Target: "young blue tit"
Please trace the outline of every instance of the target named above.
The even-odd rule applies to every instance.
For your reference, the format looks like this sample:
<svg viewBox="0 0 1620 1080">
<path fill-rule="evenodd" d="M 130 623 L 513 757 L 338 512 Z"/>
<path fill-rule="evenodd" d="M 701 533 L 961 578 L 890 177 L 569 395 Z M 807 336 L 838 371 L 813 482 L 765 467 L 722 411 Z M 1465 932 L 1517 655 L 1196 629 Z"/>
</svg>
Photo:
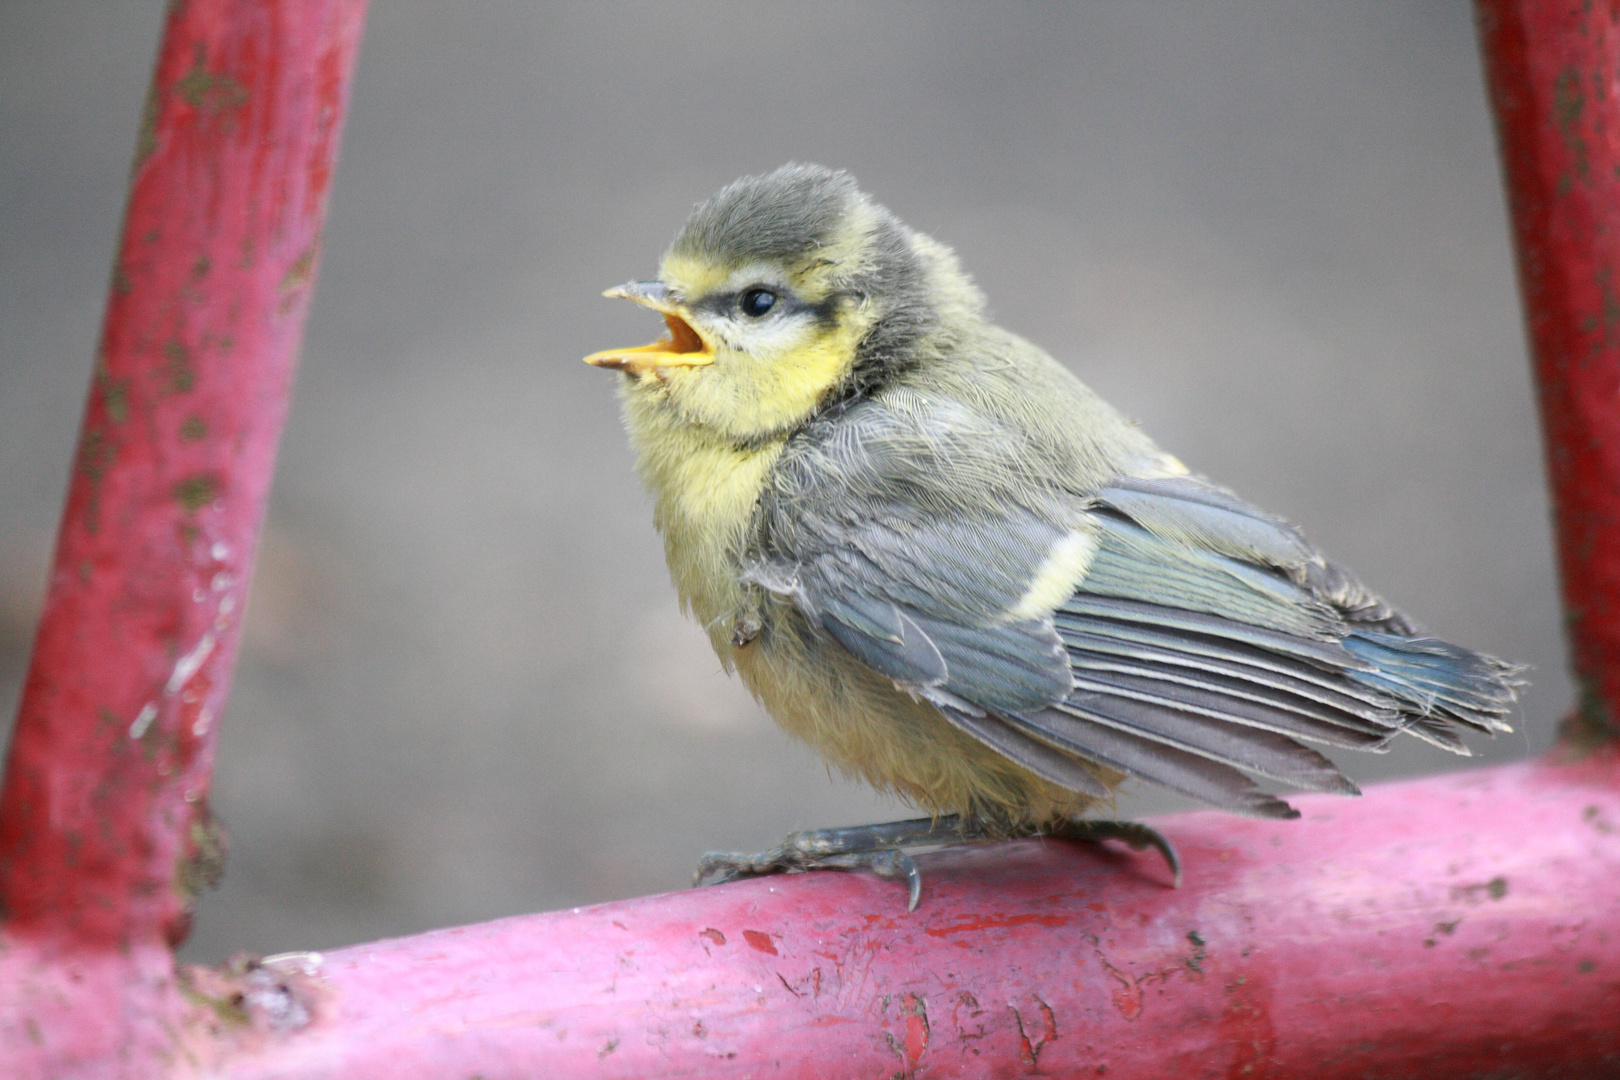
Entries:
<svg viewBox="0 0 1620 1080">
<path fill-rule="evenodd" d="M 914 907 L 919 878 L 903 846 L 1043 833 L 1153 843 L 1176 865 L 1167 843 L 1140 825 L 1079 819 L 1127 777 L 1139 777 L 1232 812 L 1271 818 L 1298 815 L 1250 775 L 1309 791 L 1358 792 L 1329 759 L 1300 741 L 1381 752 L 1401 732 L 1466 755 L 1459 731 L 1507 732 L 1517 668 L 1427 635 L 1304 540 L 1299 530 L 1184 467 L 1039 348 L 985 319 L 982 297 L 948 248 L 903 224 L 841 172 L 796 164 L 740 179 L 697 206 L 663 258 L 657 278 L 607 290 L 662 314 L 669 335 L 651 345 L 595 353 L 586 362 L 620 371 L 624 416 L 681 602 L 771 717 L 840 769 L 929 812 L 930 818 L 862 829 L 803 832 L 763 855 L 707 855 L 698 877 L 857 866 L 909 878 Z"/>
</svg>

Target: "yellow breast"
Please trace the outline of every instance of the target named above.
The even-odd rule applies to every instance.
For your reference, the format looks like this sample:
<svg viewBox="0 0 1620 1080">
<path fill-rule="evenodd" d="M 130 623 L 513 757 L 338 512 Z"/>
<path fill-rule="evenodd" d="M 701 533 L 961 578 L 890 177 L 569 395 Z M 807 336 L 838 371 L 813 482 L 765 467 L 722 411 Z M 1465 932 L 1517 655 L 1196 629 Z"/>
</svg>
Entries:
<svg viewBox="0 0 1620 1080">
<path fill-rule="evenodd" d="M 729 670 L 729 649 L 720 646 L 731 637 L 731 622 L 752 606 L 751 591 L 739 581 L 741 555 L 758 499 L 785 441 L 785 436 L 759 446 L 739 446 L 683 421 L 650 395 L 631 392 L 626 399 L 626 415 L 638 457 L 637 468 L 655 499 L 655 523 L 664 539 L 667 562 L 682 604 L 705 627 Z"/>
</svg>

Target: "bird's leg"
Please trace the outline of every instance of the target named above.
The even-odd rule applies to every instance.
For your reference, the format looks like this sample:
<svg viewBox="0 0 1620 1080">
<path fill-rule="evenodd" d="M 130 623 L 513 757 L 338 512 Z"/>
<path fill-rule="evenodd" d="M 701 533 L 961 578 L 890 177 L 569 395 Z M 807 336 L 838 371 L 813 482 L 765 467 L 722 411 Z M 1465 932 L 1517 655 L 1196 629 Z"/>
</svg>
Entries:
<svg viewBox="0 0 1620 1080">
<path fill-rule="evenodd" d="M 778 846 L 758 854 L 713 852 L 703 855 L 693 883 L 719 884 L 747 877 L 825 869 L 865 869 L 886 878 L 904 878 L 908 885 L 908 910 L 914 910 L 920 898 L 921 877 L 914 861 L 902 848 L 990 842 L 1005 839 L 1041 836 L 1095 843 L 1111 839 L 1123 840 L 1135 850 L 1156 849 L 1164 857 L 1179 888 L 1181 877 L 1179 861 L 1168 839 L 1144 823 L 1066 818 L 1041 825 L 993 827 L 958 814 L 932 819 L 918 819 L 874 825 L 793 832 Z"/>
</svg>

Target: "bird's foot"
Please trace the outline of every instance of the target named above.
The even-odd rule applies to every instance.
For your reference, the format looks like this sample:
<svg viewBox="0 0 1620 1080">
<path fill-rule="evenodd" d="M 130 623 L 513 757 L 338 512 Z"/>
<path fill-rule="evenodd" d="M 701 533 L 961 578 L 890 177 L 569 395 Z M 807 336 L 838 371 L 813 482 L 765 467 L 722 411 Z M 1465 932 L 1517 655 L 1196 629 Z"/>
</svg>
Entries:
<svg viewBox="0 0 1620 1080">
<path fill-rule="evenodd" d="M 1040 826 L 992 830 L 973 820 L 954 815 L 933 819 L 918 819 L 877 825 L 803 831 L 790 834 L 780 845 L 759 854 L 713 852 L 703 855 L 693 885 L 723 883 L 747 877 L 825 869 L 867 870 L 889 879 L 905 878 L 908 886 L 908 910 L 915 910 L 920 899 L 921 877 L 915 862 L 902 848 L 988 842 L 1002 839 L 1042 836 L 1093 843 L 1119 839 L 1135 850 L 1155 849 L 1165 858 L 1178 888 L 1182 879 L 1179 860 L 1169 840 L 1152 827 L 1136 822 L 1070 818 Z"/>
<path fill-rule="evenodd" d="M 876 825 L 814 830 L 792 833 L 778 846 L 758 854 L 713 852 L 703 855 L 693 884 L 718 884 L 746 877 L 824 869 L 865 869 L 887 878 L 904 878 L 908 883 L 909 909 L 914 910 L 920 898 L 921 878 L 914 861 L 901 847 L 958 843 L 968 838 L 961 820 L 955 815 L 937 819 L 920 819 Z"/>
</svg>

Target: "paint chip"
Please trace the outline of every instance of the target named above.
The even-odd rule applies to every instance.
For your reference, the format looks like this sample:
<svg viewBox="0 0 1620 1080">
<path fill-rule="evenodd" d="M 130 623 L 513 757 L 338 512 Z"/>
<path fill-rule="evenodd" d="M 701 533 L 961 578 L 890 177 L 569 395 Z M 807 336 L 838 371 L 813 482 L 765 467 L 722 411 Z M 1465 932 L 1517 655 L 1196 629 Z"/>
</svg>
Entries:
<svg viewBox="0 0 1620 1080">
<path fill-rule="evenodd" d="M 141 709 L 131 724 L 129 730 L 129 737 L 134 740 L 139 740 L 144 736 L 159 713 L 156 704 L 148 701 Z"/>
</svg>

